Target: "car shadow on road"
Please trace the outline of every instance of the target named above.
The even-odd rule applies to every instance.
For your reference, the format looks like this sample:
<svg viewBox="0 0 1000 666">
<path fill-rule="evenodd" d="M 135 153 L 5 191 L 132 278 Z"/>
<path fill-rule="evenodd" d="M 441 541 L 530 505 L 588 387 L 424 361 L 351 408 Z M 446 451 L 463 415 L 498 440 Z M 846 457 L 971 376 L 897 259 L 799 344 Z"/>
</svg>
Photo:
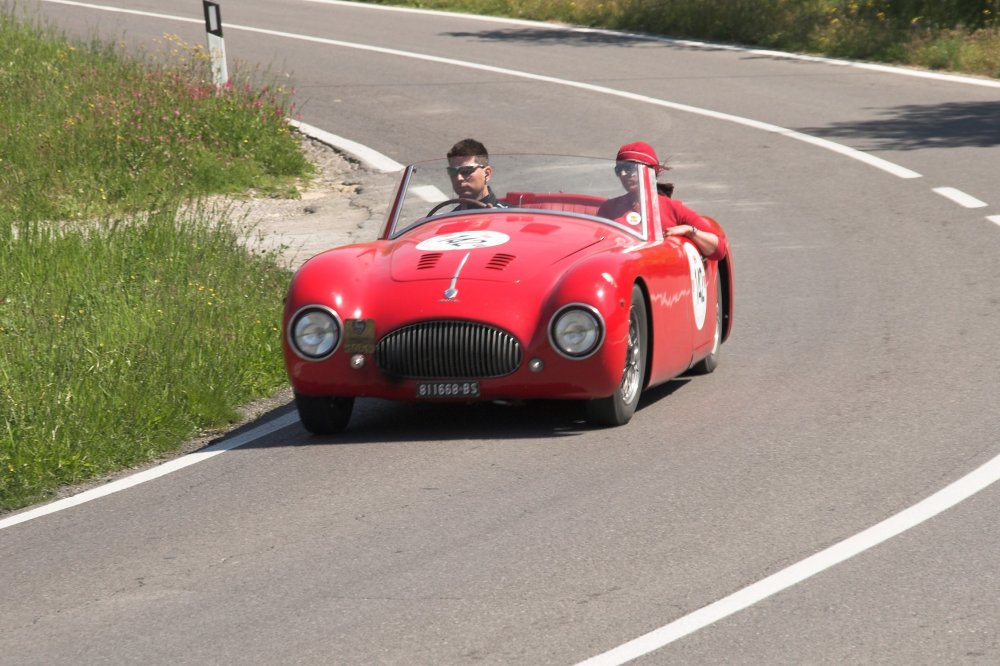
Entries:
<svg viewBox="0 0 1000 666">
<path fill-rule="evenodd" d="M 587 422 L 586 408 L 582 401 L 568 400 L 540 400 L 509 402 L 457 403 L 430 403 L 400 402 L 369 398 L 358 398 L 350 422 L 345 432 L 334 435 L 309 434 L 298 420 L 282 429 L 281 436 L 255 438 L 239 448 L 259 448 L 281 446 L 334 445 L 463 440 L 502 440 L 571 437 L 602 429 Z M 209 443 L 216 446 L 235 437 L 243 436 L 278 419 L 295 413 L 294 404 L 289 402 L 262 415 L 257 419 Z M 641 396 L 637 415 L 664 399 L 686 383 L 687 379 L 679 378 L 647 391 Z"/>
<path fill-rule="evenodd" d="M 829 139 L 848 138 L 855 141 L 867 140 L 864 148 L 871 150 L 909 150 L 944 147 L 991 147 L 1000 145 L 1000 101 L 981 101 L 977 102 L 958 102 L 928 105 L 906 105 L 880 110 L 880 118 L 864 121 L 835 123 L 827 126 L 795 128 L 801 132 Z"/>
<path fill-rule="evenodd" d="M 617 33 L 573 31 L 554 25 L 549 28 L 518 28 L 472 31 L 451 31 L 442 33 L 443 36 L 465 40 L 474 39 L 497 43 L 514 43 L 544 45 L 556 44 L 570 46 L 592 46 L 600 44 L 613 44 L 617 46 L 626 46 L 634 44 L 645 44 L 654 40 L 640 35 L 630 35 Z"/>
</svg>

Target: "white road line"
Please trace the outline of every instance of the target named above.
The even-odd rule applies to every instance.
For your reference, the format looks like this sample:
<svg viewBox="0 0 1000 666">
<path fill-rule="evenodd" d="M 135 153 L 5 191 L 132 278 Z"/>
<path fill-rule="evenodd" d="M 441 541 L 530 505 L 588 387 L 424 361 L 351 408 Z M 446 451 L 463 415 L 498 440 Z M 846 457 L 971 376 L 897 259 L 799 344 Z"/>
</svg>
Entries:
<svg viewBox="0 0 1000 666">
<path fill-rule="evenodd" d="M 1000 455 L 920 502 L 861 532 L 728 596 L 611 650 L 581 662 L 577 666 L 616 666 L 645 655 L 793 586 L 829 568 L 878 545 L 962 502 L 1000 479 Z"/>
<path fill-rule="evenodd" d="M 800 141 L 837 153 L 904 179 L 920 178 L 921 174 L 886 160 L 832 141 L 808 135 L 775 125 L 743 117 L 596 85 L 460 60 L 356 43 L 227 23 L 224 29 L 248 32 L 394 56 L 441 64 L 579 89 L 653 105 L 733 123 Z M 194 19 L 81 3 L 70 0 L 42 0 L 51 3 L 85 7 L 94 9 L 188 22 L 202 22 Z"/>
<path fill-rule="evenodd" d="M 733 45 L 672 38 L 641 33 L 632 33 L 606 29 L 578 27 L 523 19 L 472 15 L 462 13 L 385 5 L 363 4 L 355 1 L 341 0 L 302 0 L 308 2 L 375 11 L 382 11 L 444 16 L 467 20 L 526 26 L 556 31 L 608 35 L 716 51 L 722 50 L 746 53 L 781 59 L 805 61 L 866 70 L 902 76 L 907 76 L 961 84 L 996 88 L 1000 88 L 1000 80 L 968 75 L 948 74 L 913 68 L 853 61 L 763 49 L 750 48 Z"/>
<path fill-rule="evenodd" d="M 83 492 L 0 520 L 0 530 L 110 495 L 163 476 L 208 459 L 225 452 L 245 445 L 295 423 L 299 420 L 297 413 L 293 411 L 265 423 L 235 437 L 152 468 Z"/>
<path fill-rule="evenodd" d="M 378 152 L 366 146 L 299 121 L 289 120 L 289 123 L 307 135 L 329 145 L 334 146 L 352 154 L 373 168 L 384 173 L 401 171 L 405 166 Z"/>
<path fill-rule="evenodd" d="M 966 208 L 980 208 L 987 207 L 988 204 L 953 187 L 939 187 L 933 189 L 934 192 Z"/>
<path fill-rule="evenodd" d="M 1000 226 L 1000 215 L 990 215 L 992 216 L 987 216 L 987 218 L 986 219 Z"/>
</svg>

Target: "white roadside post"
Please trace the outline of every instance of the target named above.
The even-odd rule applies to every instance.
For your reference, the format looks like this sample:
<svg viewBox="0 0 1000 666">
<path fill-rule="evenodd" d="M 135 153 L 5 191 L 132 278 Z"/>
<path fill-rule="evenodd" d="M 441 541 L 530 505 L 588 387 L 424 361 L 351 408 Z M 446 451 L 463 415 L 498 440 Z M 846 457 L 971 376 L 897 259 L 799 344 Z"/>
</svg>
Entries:
<svg viewBox="0 0 1000 666">
<path fill-rule="evenodd" d="M 209 53 L 214 85 L 223 87 L 228 81 L 228 74 L 219 3 L 207 0 L 203 0 L 204 11 Z"/>
</svg>

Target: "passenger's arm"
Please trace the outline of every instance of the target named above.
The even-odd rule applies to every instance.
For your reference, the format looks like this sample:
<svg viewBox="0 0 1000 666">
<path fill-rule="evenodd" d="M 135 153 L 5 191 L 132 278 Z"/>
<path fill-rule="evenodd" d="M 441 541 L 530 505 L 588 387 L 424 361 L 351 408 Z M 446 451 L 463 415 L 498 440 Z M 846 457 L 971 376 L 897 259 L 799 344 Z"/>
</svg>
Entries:
<svg viewBox="0 0 1000 666">
<path fill-rule="evenodd" d="M 719 244 L 719 238 L 715 233 L 703 230 L 691 224 L 685 224 L 666 228 L 665 232 L 665 236 L 675 236 L 682 235 L 688 237 L 694 244 L 703 256 L 709 256 L 714 254 L 718 248 Z"/>
</svg>

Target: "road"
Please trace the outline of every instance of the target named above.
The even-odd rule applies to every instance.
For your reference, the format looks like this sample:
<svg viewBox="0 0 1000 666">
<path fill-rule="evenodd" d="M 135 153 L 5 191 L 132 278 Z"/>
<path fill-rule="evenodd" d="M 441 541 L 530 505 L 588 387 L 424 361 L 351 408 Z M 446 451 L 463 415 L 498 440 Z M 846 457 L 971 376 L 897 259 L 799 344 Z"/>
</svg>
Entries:
<svg viewBox="0 0 1000 666">
<path fill-rule="evenodd" d="M 0 663 L 17 664 L 102 663 L 201 664 L 572 664 L 580 662 L 662 664 L 1000 663 L 1000 539 L 996 521 L 1000 377 L 1000 187 L 1000 86 L 755 52 L 542 25 L 304 0 L 246 0 L 222 6 L 228 57 L 290 75 L 302 121 L 359 142 L 401 163 L 441 156 L 455 140 L 475 135 L 494 152 L 545 152 L 611 156 L 624 141 L 648 140 L 670 159 L 679 199 L 726 225 L 735 259 L 738 297 L 734 331 L 714 375 L 671 383 L 648 394 L 628 427 L 590 430 L 574 405 L 439 407 L 360 401 L 349 430 L 341 437 L 313 438 L 294 422 L 236 448 L 114 494 L 0 530 Z M 165 9 L 153 0 L 83 4 L 25 2 L 74 35 L 111 37 L 148 49 L 169 32 L 192 44 L 205 43 L 200 5 Z M 665 626 L 630 655 L 610 651 Z M 775 587 L 754 597 L 739 595 L 764 579 Z M 934 494 L 957 480 L 954 496 Z M 288 405 L 261 420 L 283 418 Z M 721 609 L 706 622 L 698 612 Z"/>
</svg>

